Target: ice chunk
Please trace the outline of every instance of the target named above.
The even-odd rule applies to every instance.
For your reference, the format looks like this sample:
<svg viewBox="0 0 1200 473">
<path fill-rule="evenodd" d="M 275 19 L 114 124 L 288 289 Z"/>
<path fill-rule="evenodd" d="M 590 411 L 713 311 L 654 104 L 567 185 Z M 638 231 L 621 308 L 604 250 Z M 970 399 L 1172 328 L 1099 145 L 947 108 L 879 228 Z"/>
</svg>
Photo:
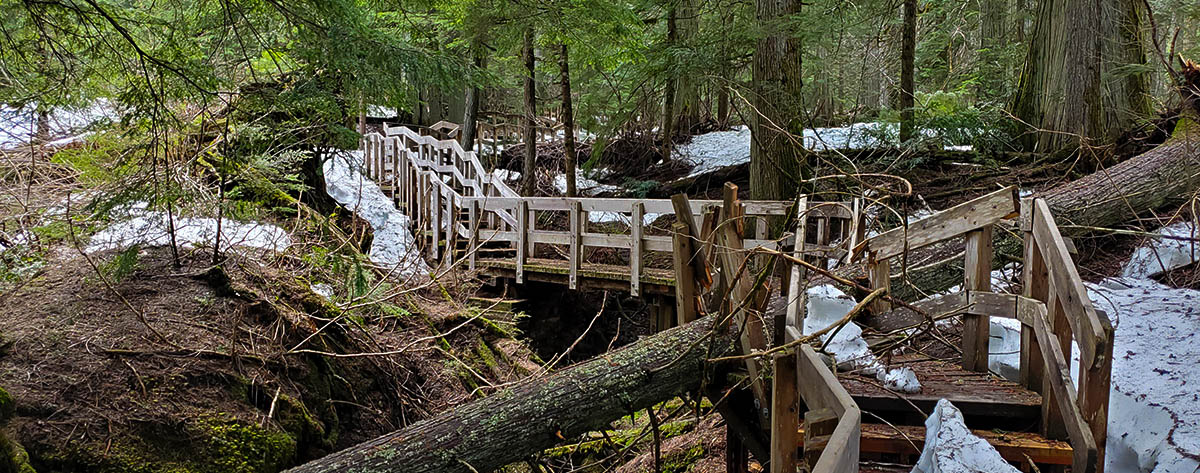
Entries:
<svg viewBox="0 0 1200 473">
<path fill-rule="evenodd" d="M 946 399 L 939 399 L 933 413 L 926 421 L 925 444 L 918 461 L 911 473 L 1019 473 L 1019 470 L 1004 460 L 993 446 L 969 431 L 964 422 L 961 412 Z"/>
<path fill-rule="evenodd" d="M 1157 233 L 1162 236 L 1175 238 L 1153 238 L 1144 246 L 1137 249 L 1123 269 L 1122 276 L 1126 277 L 1143 278 L 1158 275 L 1196 262 L 1200 256 L 1200 248 L 1197 241 L 1180 240 L 1179 238 L 1194 239 L 1198 236 L 1195 228 L 1192 222 L 1181 222 L 1159 229 Z"/>
</svg>

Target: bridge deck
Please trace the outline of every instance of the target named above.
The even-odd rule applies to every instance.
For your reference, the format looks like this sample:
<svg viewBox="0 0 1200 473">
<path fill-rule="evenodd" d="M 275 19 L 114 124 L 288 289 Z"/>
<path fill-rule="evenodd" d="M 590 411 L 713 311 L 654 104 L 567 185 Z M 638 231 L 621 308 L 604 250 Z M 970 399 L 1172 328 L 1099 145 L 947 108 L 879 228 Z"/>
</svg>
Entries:
<svg viewBox="0 0 1200 473">
<path fill-rule="evenodd" d="M 589 263 L 585 263 L 579 267 L 578 275 L 580 284 L 587 288 L 628 291 L 630 287 L 630 266 Z M 568 261 L 543 258 L 528 258 L 523 266 L 524 278 L 527 280 L 567 285 L 570 270 Z M 640 279 L 642 292 L 667 296 L 674 296 L 675 279 L 673 270 L 653 268 L 643 268 Z M 498 277 L 515 278 L 516 264 L 515 259 L 479 258 L 476 266 L 485 274 Z"/>
</svg>

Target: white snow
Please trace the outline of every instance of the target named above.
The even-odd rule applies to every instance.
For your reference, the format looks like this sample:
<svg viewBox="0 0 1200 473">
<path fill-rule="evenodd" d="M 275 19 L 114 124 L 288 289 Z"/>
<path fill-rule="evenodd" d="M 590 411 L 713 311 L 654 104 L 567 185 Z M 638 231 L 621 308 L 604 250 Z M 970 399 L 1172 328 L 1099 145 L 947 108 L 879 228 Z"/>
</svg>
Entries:
<svg viewBox="0 0 1200 473">
<path fill-rule="evenodd" d="M 1110 278 L 1098 284 L 1088 284 L 1089 296 L 1096 308 L 1107 313 L 1116 326 L 1112 380 L 1107 458 L 1108 471 L 1170 473 L 1184 472 L 1193 473 L 1200 469 L 1200 393 L 1196 384 L 1200 378 L 1200 291 L 1171 288 L 1148 279 Z"/>
<path fill-rule="evenodd" d="M 492 171 L 492 176 L 497 179 L 503 181 L 509 182 L 519 180 L 521 176 L 521 173 L 516 171 L 512 171 L 505 169 L 496 169 Z"/>
<path fill-rule="evenodd" d="M 746 163 L 750 158 L 751 133 L 749 127 L 743 126 L 735 130 L 729 131 L 719 131 L 693 136 L 691 142 L 676 148 L 674 153 L 676 157 L 690 160 L 696 163 L 689 176 L 690 177 L 706 173 L 723 167 Z"/>
<path fill-rule="evenodd" d="M 1154 238 L 1146 245 L 1138 248 L 1124 267 L 1122 273 L 1123 277 L 1145 278 L 1158 275 L 1196 262 L 1200 256 L 1200 250 L 1197 246 L 1197 232 L 1192 222 L 1181 222 L 1159 229 L 1157 234 L 1168 238 Z"/>
<path fill-rule="evenodd" d="M 1019 379 L 1021 327 L 1019 320 L 997 317 L 989 317 L 989 358 L 988 369 L 1007 379 L 1014 380 Z"/>
<path fill-rule="evenodd" d="M 824 350 L 832 355 L 840 370 L 857 370 L 864 374 L 876 376 L 887 388 L 906 393 L 915 393 L 920 391 L 921 385 L 914 372 L 910 368 L 886 369 L 871 351 L 862 335 L 862 328 L 854 322 L 848 322 L 840 331 L 823 334 L 821 340 L 827 343 Z M 836 323 L 854 307 L 855 301 L 831 285 L 822 285 L 807 289 L 806 314 L 802 329 L 803 335 L 812 334 Z"/>
<path fill-rule="evenodd" d="M 592 178 L 594 177 L 598 178 L 603 176 L 598 172 L 587 173 L 578 169 L 576 171 L 576 184 L 578 192 L 582 196 L 592 196 L 607 192 L 617 192 L 622 189 L 618 186 L 603 184 L 598 182 Z M 554 186 L 559 193 L 565 194 L 567 189 L 567 181 L 565 173 L 560 173 L 554 176 Z"/>
<path fill-rule="evenodd" d="M 368 222 L 372 228 L 374 236 L 369 254 L 370 259 L 375 263 L 393 268 L 396 274 L 406 277 L 429 273 L 429 269 L 420 255 L 410 230 L 410 219 L 396 208 L 393 203 L 374 182 L 365 177 L 361 171 L 362 156 L 361 151 L 336 154 L 324 162 L 323 169 L 328 194 L 345 207 Z"/>
<path fill-rule="evenodd" d="M 133 207 L 129 218 L 116 222 L 92 236 L 85 251 L 91 253 L 113 249 L 125 248 L 133 245 L 156 246 L 171 245 L 167 212 L 145 210 L 144 205 Z M 275 225 L 255 222 L 240 222 L 228 219 L 220 219 L 221 246 L 227 248 L 235 246 L 263 249 L 279 252 L 292 244 L 287 232 Z M 176 243 L 185 248 L 212 244 L 217 234 L 218 220 L 213 218 L 177 217 L 174 222 Z"/>
<path fill-rule="evenodd" d="M 1020 473 L 1017 469 L 1003 459 L 997 451 L 983 439 L 971 433 L 965 424 L 961 412 L 946 399 L 939 399 L 933 413 L 926 421 L 925 445 L 917 464 L 911 473 Z"/>
<path fill-rule="evenodd" d="M 333 287 L 329 284 L 325 283 L 316 283 L 311 285 L 311 290 L 316 294 L 327 300 L 332 300 L 334 293 Z"/>
<path fill-rule="evenodd" d="M 82 130 L 98 122 L 116 119 L 116 112 L 110 101 L 98 100 L 85 107 L 57 107 L 48 115 L 50 136 L 57 138 L 47 144 L 58 147 L 82 139 L 90 134 Z M 0 105 L 0 148 L 15 146 L 28 143 L 34 134 L 36 127 L 36 115 L 34 105 L 28 105 L 19 109 Z"/>
</svg>

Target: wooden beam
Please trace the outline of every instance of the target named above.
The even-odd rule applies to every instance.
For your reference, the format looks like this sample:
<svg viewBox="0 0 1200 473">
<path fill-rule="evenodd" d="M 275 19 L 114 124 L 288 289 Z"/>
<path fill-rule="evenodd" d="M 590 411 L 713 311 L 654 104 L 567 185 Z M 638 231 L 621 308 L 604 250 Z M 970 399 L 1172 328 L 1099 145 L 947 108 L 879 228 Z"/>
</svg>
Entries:
<svg viewBox="0 0 1200 473">
<path fill-rule="evenodd" d="M 795 473 L 797 466 L 797 447 L 800 410 L 797 388 L 798 382 L 797 353 L 782 353 L 774 358 L 771 418 L 771 447 L 770 468 L 772 473 Z"/>
<path fill-rule="evenodd" d="M 1083 416 L 1089 423 L 1097 448 L 1097 473 L 1103 473 L 1105 464 L 1109 400 L 1111 389 L 1111 379 L 1113 344 L 1115 330 L 1106 314 L 1101 311 L 1096 311 L 1107 336 L 1102 352 L 1103 356 L 1102 361 L 1098 364 L 1086 369 L 1080 367 L 1079 381 L 1080 391 L 1079 405 Z"/>
<path fill-rule="evenodd" d="M 988 225 L 979 229 L 970 231 L 966 235 L 964 273 L 964 290 L 969 291 L 991 292 L 991 272 L 993 251 L 992 238 L 992 226 Z M 965 370 L 983 372 L 988 371 L 988 345 L 990 333 L 989 316 L 977 313 L 964 314 L 964 324 L 962 340 L 962 365 Z"/>
<path fill-rule="evenodd" d="M 675 293 L 676 311 L 679 326 L 697 319 L 696 294 L 696 279 L 693 267 L 688 260 L 689 255 L 693 255 L 692 248 L 692 240 L 687 235 L 686 225 L 680 222 L 675 222 L 672 227 L 674 246 L 672 257 L 675 274 Z"/>
<path fill-rule="evenodd" d="M 1050 270 L 1049 275 L 1054 282 L 1057 289 L 1057 296 L 1061 301 L 1073 334 L 1081 352 L 1081 363 L 1085 366 L 1092 366 L 1102 361 L 1096 348 L 1106 342 L 1102 326 L 1082 284 L 1082 280 L 1044 199 L 1034 199 L 1032 231 L 1036 243 Z"/>
<path fill-rule="evenodd" d="M 528 204 L 522 200 L 517 202 L 516 211 L 518 220 L 517 231 L 517 247 L 515 274 L 516 283 L 521 284 L 524 282 L 524 268 L 527 257 L 527 241 L 529 237 L 528 220 Z"/>
<path fill-rule="evenodd" d="M 742 240 L 734 225 L 726 223 L 719 226 L 721 238 L 717 247 L 719 248 L 722 278 L 730 285 L 726 305 L 731 314 L 731 319 L 739 328 L 742 353 L 747 354 L 767 348 L 763 327 L 763 319 L 749 302 L 753 295 L 753 275 L 747 271 L 739 275 L 734 273 L 743 268 L 743 261 L 738 258 L 738 253 L 743 249 Z M 751 387 L 759 406 L 767 406 L 767 399 L 760 372 L 759 362 L 754 358 L 746 358 L 745 363 L 751 382 Z M 724 203 L 723 210 L 726 215 L 737 215 L 740 204 L 737 198 L 737 186 L 731 183 L 726 183 L 724 189 Z M 769 420 L 759 410 L 760 419 L 765 425 Z"/>
<path fill-rule="evenodd" d="M 803 327 L 806 308 L 807 272 L 804 266 L 797 264 L 790 264 L 789 275 L 786 294 L 787 300 L 786 325 L 798 327 Z M 800 212 L 798 216 L 795 232 L 795 244 L 792 255 L 797 259 L 803 259 L 807 224 L 807 212 Z M 807 197 L 802 195 L 799 199 L 799 209 L 807 209 Z"/>
<path fill-rule="evenodd" d="M 573 290 L 577 288 L 579 271 L 583 257 L 581 220 L 582 216 L 582 211 L 579 202 L 573 202 L 569 215 L 570 238 L 569 249 L 569 270 L 568 287 Z"/>
<path fill-rule="evenodd" d="M 950 239 L 972 230 L 996 223 L 1003 219 L 1017 217 L 1019 209 L 1017 186 L 1011 186 L 1004 189 L 958 205 L 927 218 L 912 223 L 905 227 L 896 228 L 866 240 L 853 249 L 852 260 L 856 260 L 865 254 L 872 253 L 875 259 L 884 259 L 896 256 L 907 250 L 911 250 Z"/>
<path fill-rule="evenodd" d="M 870 281 L 872 289 L 887 289 L 886 294 L 890 294 L 890 263 L 887 258 L 879 259 L 874 255 L 871 256 L 872 261 L 868 267 L 868 277 Z M 881 314 L 891 310 L 892 306 L 891 302 L 878 297 L 871 305 L 870 310 L 873 314 Z"/>
<path fill-rule="evenodd" d="M 469 270 L 474 271 L 477 267 L 477 253 L 480 246 L 479 237 L 479 225 L 480 221 L 479 210 L 479 205 L 477 201 L 472 200 L 467 203 L 469 215 L 468 222 L 470 238 L 468 244 L 468 264 Z"/>
<path fill-rule="evenodd" d="M 687 194 L 680 193 L 672 196 L 671 200 L 677 221 L 686 225 L 686 235 L 694 242 L 703 241 L 700 230 L 700 226 L 695 220 Z M 704 289 L 710 288 L 712 284 L 711 272 L 707 259 L 688 254 L 686 259 L 695 269 L 694 273 L 698 278 L 699 282 Z M 689 245 L 690 248 L 698 248 L 698 245 Z"/>
<path fill-rule="evenodd" d="M 1032 233 L 1033 219 L 1033 207 L 1031 199 L 1022 208 L 1021 227 L 1023 231 L 1024 249 L 1023 280 L 1023 296 L 1043 302 L 1049 297 L 1049 275 L 1046 263 Z M 1031 324 L 1022 327 L 1021 334 L 1020 370 L 1019 381 L 1024 387 L 1039 393 L 1044 393 L 1043 378 L 1044 362 L 1035 332 Z"/>
<path fill-rule="evenodd" d="M 1045 317 L 1039 317 L 1034 320 L 1034 330 L 1047 367 L 1045 379 L 1058 402 L 1062 415 L 1061 420 L 1065 425 L 1074 451 L 1072 466 L 1073 472 L 1088 473 L 1096 471 L 1098 453 L 1091 428 L 1084 419 L 1077 403 L 1077 397 L 1069 370 L 1070 365 L 1059 346 Z"/>
<path fill-rule="evenodd" d="M 632 204 L 631 213 L 631 240 L 630 263 L 631 272 L 630 277 L 630 290 L 632 296 L 640 296 L 640 283 L 643 252 L 643 232 L 644 204 L 640 202 L 636 202 Z"/>
<path fill-rule="evenodd" d="M 805 411 L 802 430 L 803 434 L 803 458 L 810 471 L 817 464 L 822 453 L 828 445 L 830 438 L 836 429 L 839 419 L 837 415 L 830 409 L 826 408 Z"/>
<path fill-rule="evenodd" d="M 1029 459 L 1038 464 L 1059 465 L 1070 465 L 1073 459 L 1073 450 L 1068 442 L 1047 439 L 1037 434 L 1033 433 L 987 430 L 971 430 L 972 434 L 982 438 L 995 448 L 1004 459 L 1013 463 L 1026 465 Z M 860 446 L 862 453 L 918 456 L 924 447 L 926 432 L 924 426 L 891 425 L 881 424 L 862 424 Z M 808 437 L 808 425 L 800 426 L 801 439 Z M 807 444 L 803 444 L 798 447 L 805 448 Z"/>
</svg>

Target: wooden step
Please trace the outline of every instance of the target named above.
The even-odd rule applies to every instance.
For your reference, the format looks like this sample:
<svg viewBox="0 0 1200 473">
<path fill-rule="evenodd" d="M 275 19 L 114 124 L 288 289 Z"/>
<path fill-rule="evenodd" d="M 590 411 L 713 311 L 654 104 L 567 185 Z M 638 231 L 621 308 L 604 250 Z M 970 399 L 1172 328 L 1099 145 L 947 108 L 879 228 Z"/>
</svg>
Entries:
<svg viewBox="0 0 1200 473">
<path fill-rule="evenodd" d="M 852 373 L 838 373 L 838 379 L 863 410 L 882 414 L 887 413 L 916 414 L 914 405 L 928 415 L 940 398 L 948 399 L 963 413 L 969 425 L 1006 428 L 1012 430 L 1024 430 L 1036 427 L 1040 419 L 1042 396 L 1015 383 L 990 374 L 962 370 L 957 362 L 931 360 L 919 355 L 904 355 L 891 358 L 886 364 L 892 368 L 907 367 L 913 369 L 922 386 L 920 392 L 912 394 L 899 393 L 887 390 L 876 377 Z"/>
<path fill-rule="evenodd" d="M 1035 433 L 971 430 L 974 434 L 984 439 L 995 448 L 1005 460 L 1018 465 L 1026 464 L 1031 460 L 1038 464 L 1071 465 L 1073 450 L 1066 441 L 1049 440 Z M 918 456 L 924 446 L 925 430 L 924 426 L 892 426 L 884 424 L 869 424 L 863 423 L 861 429 L 860 452 Z M 799 442 L 798 448 L 803 449 L 804 428 L 803 423 L 800 428 Z"/>
</svg>

